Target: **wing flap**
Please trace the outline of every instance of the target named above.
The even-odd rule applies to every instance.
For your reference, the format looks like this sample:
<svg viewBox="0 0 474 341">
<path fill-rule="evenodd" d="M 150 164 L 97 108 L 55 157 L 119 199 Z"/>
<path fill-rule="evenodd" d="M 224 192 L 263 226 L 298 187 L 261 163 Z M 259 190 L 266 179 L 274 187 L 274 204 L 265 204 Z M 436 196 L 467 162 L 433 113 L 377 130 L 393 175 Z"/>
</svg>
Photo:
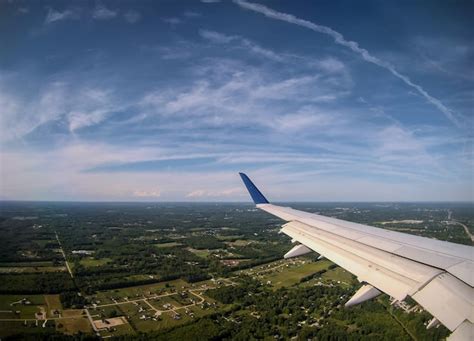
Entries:
<svg viewBox="0 0 474 341">
<path fill-rule="evenodd" d="M 360 281 L 369 283 L 380 290 L 385 292 L 399 300 L 403 300 L 408 295 L 412 294 L 434 277 L 442 271 L 399 257 L 395 256 L 383 251 L 366 246 L 357 242 L 304 224 L 299 222 L 291 222 L 284 225 L 282 229 L 284 233 L 317 252 L 356 275 Z"/>
<path fill-rule="evenodd" d="M 472 303 L 474 298 L 472 288 L 448 273 L 442 273 L 431 281 L 421 290 L 412 296 L 416 301 L 433 315 L 449 329 L 454 330 L 462 323 L 466 320 L 474 323 L 474 315 Z"/>
</svg>

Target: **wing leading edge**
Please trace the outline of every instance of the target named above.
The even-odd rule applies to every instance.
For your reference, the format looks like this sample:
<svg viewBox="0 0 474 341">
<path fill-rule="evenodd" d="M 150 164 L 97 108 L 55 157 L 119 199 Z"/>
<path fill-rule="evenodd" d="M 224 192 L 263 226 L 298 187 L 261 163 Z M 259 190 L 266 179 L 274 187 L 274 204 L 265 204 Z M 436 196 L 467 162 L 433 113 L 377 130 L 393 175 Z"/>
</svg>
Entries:
<svg viewBox="0 0 474 341">
<path fill-rule="evenodd" d="M 245 174 L 239 173 L 257 207 L 286 221 L 281 230 L 302 246 L 297 245 L 284 256 L 288 258 L 307 253 L 308 249 L 315 251 L 354 274 L 363 285 L 350 301 L 345 305 L 350 306 L 374 297 L 381 291 L 391 296 L 396 300 L 401 301 L 410 296 L 435 317 L 428 326 L 433 326 L 440 322 L 453 332 L 449 340 L 470 340 L 474 335 L 474 311 L 473 307 L 474 295 L 474 251 L 473 247 L 396 232 L 305 212 L 271 204 Z"/>
</svg>

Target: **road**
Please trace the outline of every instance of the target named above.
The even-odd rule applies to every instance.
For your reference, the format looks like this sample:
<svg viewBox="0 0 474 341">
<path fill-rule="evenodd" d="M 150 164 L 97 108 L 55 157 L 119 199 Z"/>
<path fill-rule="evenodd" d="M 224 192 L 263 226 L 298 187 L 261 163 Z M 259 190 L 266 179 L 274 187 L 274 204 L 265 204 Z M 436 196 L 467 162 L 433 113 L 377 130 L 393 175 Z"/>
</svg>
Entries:
<svg viewBox="0 0 474 341">
<path fill-rule="evenodd" d="M 68 271 L 72 279 L 74 276 L 72 272 L 66 257 L 66 255 L 64 251 L 61 243 L 59 239 L 59 237 L 56 231 L 55 232 L 57 241 L 59 245 L 60 251 L 63 257 Z"/>
<path fill-rule="evenodd" d="M 450 210 L 448 210 L 448 218 L 447 216 L 448 223 L 461 225 L 464 229 L 466 233 L 473 243 L 474 243 L 474 235 L 472 234 L 471 233 L 469 229 L 466 225 L 462 223 L 452 219 L 452 211 Z"/>
<path fill-rule="evenodd" d="M 468 227 L 464 224 L 457 221 L 452 221 L 452 223 L 455 223 L 462 226 L 464 229 L 466 233 L 470 238 L 473 243 L 474 243 L 474 235 L 472 234 L 471 233 Z"/>
</svg>

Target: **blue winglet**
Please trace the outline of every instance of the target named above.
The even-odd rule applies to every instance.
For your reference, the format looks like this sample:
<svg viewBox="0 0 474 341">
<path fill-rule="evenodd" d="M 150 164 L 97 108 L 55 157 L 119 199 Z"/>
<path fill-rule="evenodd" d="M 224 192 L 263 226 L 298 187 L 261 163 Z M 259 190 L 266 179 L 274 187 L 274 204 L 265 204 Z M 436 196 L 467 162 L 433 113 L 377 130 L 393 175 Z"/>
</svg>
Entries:
<svg viewBox="0 0 474 341">
<path fill-rule="evenodd" d="M 243 173 L 239 173 L 245 185 L 253 200 L 255 204 L 268 204 L 269 202 L 256 186 L 253 183 L 248 177 L 247 175 Z"/>
</svg>

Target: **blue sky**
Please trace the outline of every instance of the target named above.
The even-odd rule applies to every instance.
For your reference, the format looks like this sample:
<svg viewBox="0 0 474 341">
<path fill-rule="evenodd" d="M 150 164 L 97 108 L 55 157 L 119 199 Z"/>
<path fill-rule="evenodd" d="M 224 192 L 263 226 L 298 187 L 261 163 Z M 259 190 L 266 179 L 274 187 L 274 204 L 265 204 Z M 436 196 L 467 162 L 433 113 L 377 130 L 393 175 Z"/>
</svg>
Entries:
<svg viewBox="0 0 474 341">
<path fill-rule="evenodd" d="M 473 29 L 468 17 L 474 6 L 470 1 L 361 1 L 355 5 L 353 1 L 275 1 L 267 2 L 225 1 L 0 1 L 0 199 L 40 200 L 249 201 L 237 173 L 245 170 L 272 201 L 473 201 L 473 128 L 474 76 Z"/>
</svg>

